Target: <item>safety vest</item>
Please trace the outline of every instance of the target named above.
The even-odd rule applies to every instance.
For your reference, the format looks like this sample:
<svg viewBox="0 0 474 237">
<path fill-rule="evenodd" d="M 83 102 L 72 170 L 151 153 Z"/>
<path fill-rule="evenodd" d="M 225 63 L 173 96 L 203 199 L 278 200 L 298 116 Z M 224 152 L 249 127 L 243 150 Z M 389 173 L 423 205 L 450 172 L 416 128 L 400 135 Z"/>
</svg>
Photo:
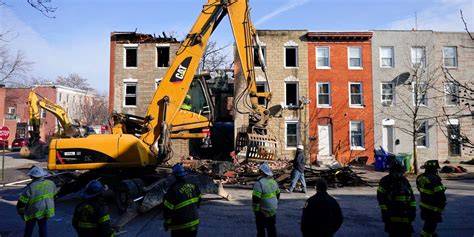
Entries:
<svg viewBox="0 0 474 237">
<path fill-rule="evenodd" d="M 425 173 L 418 176 L 416 181 L 417 185 L 417 189 L 419 190 L 420 194 L 420 209 L 423 211 L 427 210 L 432 211 L 438 213 L 442 213 L 446 204 L 445 190 L 446 189 L 441 182 L 441 178 L 435 174 L 429 174 Z"/>
<path fill-rule="evenodd" d="M 267 218 L 276 214 L 278 204 L 278 200 L 277 196 L 280 192 L 277 182 L 273 178 L 261 177 L 255 184 L 253 190 L 252 196 L 260 200 L 259 202 L 252 205 L 254 212 L 259 212 L 263 213 Z"/>
<path fill-rule="evenodd" d="M 183 181 L 178 181 L 172 185 L 167 192 L 165 198 L 163 205 L 164 205 L 164 224 L 165 230 L 169 231 L 178 230 L 185 230 L 183 229 L 191 230 L 196 229 L 199 224 L 199 219 L 198 210 L 197 210 L 201 200 L 201 194 L 199 189 L 196 185 Z"/>
<path fill-rule="evenodd" d="M 84 236 L 85 237 L 114 236 L 113 231 L 110 224 L 110 215 L 106 211 L 103 205 L 99 204 L 99 200 L 88 200 L 79 204 L 76 208 L 74 212 L 73 219 L 73 225 L 77 232 L 80 237 Z"/>
<path fill-rule="evenodd" d="M 397 178 L 387 175 L 380 180 L 379 186 L 377 190 L 377 199 L 385 222 L 386 221 L 402 223 L 411 223 L 416 216 L 416 203 L 412 188 L 408 180 L 404 177 Z"/>
<path fill-rule="evenodd" d="M 192 107 L 192 105 L 191 104 L 187 104 L 183 103 L 181 106 L 181 109 L 184 110 L 191 111 Z"/>
<path fill-rule="evenodd" d="M 38 219 L 47 218 L 53 217 L 55 214 L 54 197 L 57 191 L 56 185 L 52 181 L 43 179 L 42 178 L 31 182 L 21 194 L 19 198 L 17 206 L 19 212 L 23 215 L 23 219 L 26 221 L 36 218 Z"/>
</svg>

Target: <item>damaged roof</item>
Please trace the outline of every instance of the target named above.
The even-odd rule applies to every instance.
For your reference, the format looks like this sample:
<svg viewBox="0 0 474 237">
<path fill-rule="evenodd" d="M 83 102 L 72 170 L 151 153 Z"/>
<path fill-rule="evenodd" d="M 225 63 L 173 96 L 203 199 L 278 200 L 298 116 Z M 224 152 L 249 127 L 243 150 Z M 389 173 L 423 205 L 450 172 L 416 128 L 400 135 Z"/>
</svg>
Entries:
<svg viewBox="0 0 474 237">
<path fill-rule="evenodd" d="M 111 41 L 114 41 L 122 43 L 178 43 L 177 39 L 171 36 L 167 36 L 163 31 L 162 35 L 157 36 L 150 34 L 146 34 L 134 32 L 112 32 L 111 35 Z"/>
</svg>

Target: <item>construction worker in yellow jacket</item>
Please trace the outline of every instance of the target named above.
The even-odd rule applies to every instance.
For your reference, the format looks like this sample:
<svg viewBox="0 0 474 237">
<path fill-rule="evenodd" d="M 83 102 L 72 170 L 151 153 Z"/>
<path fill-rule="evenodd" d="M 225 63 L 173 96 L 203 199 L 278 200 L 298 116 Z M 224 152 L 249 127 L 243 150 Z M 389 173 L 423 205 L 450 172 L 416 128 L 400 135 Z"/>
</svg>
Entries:
<svg viewBox="0 0 474 237">
<path fill-rule="evenodd" d="M 180 108 L 183 110 L 190 111 L 192 110 L 191 97 L 189 94 L 187 94 L 184 99 L 183 103 Z"/>
<path fill-rule="evenodd" d="M 80 195 L 84 200 L 75 209 L 72 223 L 74 228 L 78 234 L 79 237 L 110 237 L 115 235 L 111 227 L 110 220 L 110 216 L 102 199 L 102 192 L 104 188 L 102 182 L 95 180 L 91 180 L 81 192 Z"/>
<path fill-rule="evenodd" d="M 429 160 L 424 163 L 425 172 L 417 177 L 416 184 L 417 182 L 417 188 L 420 193 L 420 203 L 421 217 L 424 221 L 424 225 L 420 236 L 432 237 L 430 236 L 437 236 L 436 232 L 437 224 L 442 222 L 442 213 L 446 204 L 446 199 L 445 192 L 446 188 L 443 186 L 441 178 L 437 175 L 438 171 L 437 171 L 440 167 L 437 160 Z"/>
<path fill-rule="evenodd" d="M 27 174 L 32 178 L 32 182 L 27 186 L 20 196 L 16 207 L 19 215 L 26 221 L 26 227 L 23 236 L 28 237 L 32 236 L 33 230 L 37 221 L 39 228 L 39 237 L 47 237 L 47 219 L 53 217 L 55 213 L 54 197 L 57 191 L 56 185 L 50 180 L 43 179 L 48 173 L 42 168 L 34 165 Z"/>
<path fill-rule="evenodd" d="M 276 215 L 278 203 L 278 200 L 280 196 L 280 190 L 277 183 L 273 178 L 273 174 L 268 164 L 264 163 L 260 165 L 259 171 L 262 176 L 260 177 L 254 185 L 252 197 L 252 205 L 255 215 L 257 231 L 257 236 L 260 237 L 268 236 L 269 237 L 276 237 Z"/>
</svg>

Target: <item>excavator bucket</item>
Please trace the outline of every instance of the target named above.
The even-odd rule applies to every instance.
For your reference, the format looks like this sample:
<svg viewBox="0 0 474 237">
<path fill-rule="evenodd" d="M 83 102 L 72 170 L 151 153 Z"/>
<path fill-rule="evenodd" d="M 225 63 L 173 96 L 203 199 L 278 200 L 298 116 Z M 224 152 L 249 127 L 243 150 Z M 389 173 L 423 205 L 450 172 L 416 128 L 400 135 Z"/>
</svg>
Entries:
<svg viewBox="0 0 474 237">
<path fill-rule="evenodd" d="M 239 132 L 236 139 L 236 152 L 245 152 L 247 160 L 268 161 L 272 161 L 276 159 L 276 154 L 277 142 L 276 137 L 269 135 L 264 135 L 253 133 Z"/>
</svg>

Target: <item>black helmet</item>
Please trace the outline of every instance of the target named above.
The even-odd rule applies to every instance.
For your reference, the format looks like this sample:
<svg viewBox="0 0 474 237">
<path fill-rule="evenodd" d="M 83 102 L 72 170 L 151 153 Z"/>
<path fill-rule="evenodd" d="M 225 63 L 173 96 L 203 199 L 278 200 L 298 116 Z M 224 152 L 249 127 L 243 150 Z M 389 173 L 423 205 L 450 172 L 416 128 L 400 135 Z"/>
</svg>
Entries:
<svg viewBox="0 0 474 237">
<path fill-rule="evenodd" d="M 390 163 L 389 171 L 391 174 L 394 173 L 398 173 L 403 174 L 404 172 L 403 168 L 403 164 L 402 164 L 401 160 L 397 159 L 392 159 Z"/>
<path fill-rule="evenodd" d="M 440 168 L 438 160 L 429 160 L 425 162 L 424 167 L 426 169 L 438 169 Z"/>
</svg>

